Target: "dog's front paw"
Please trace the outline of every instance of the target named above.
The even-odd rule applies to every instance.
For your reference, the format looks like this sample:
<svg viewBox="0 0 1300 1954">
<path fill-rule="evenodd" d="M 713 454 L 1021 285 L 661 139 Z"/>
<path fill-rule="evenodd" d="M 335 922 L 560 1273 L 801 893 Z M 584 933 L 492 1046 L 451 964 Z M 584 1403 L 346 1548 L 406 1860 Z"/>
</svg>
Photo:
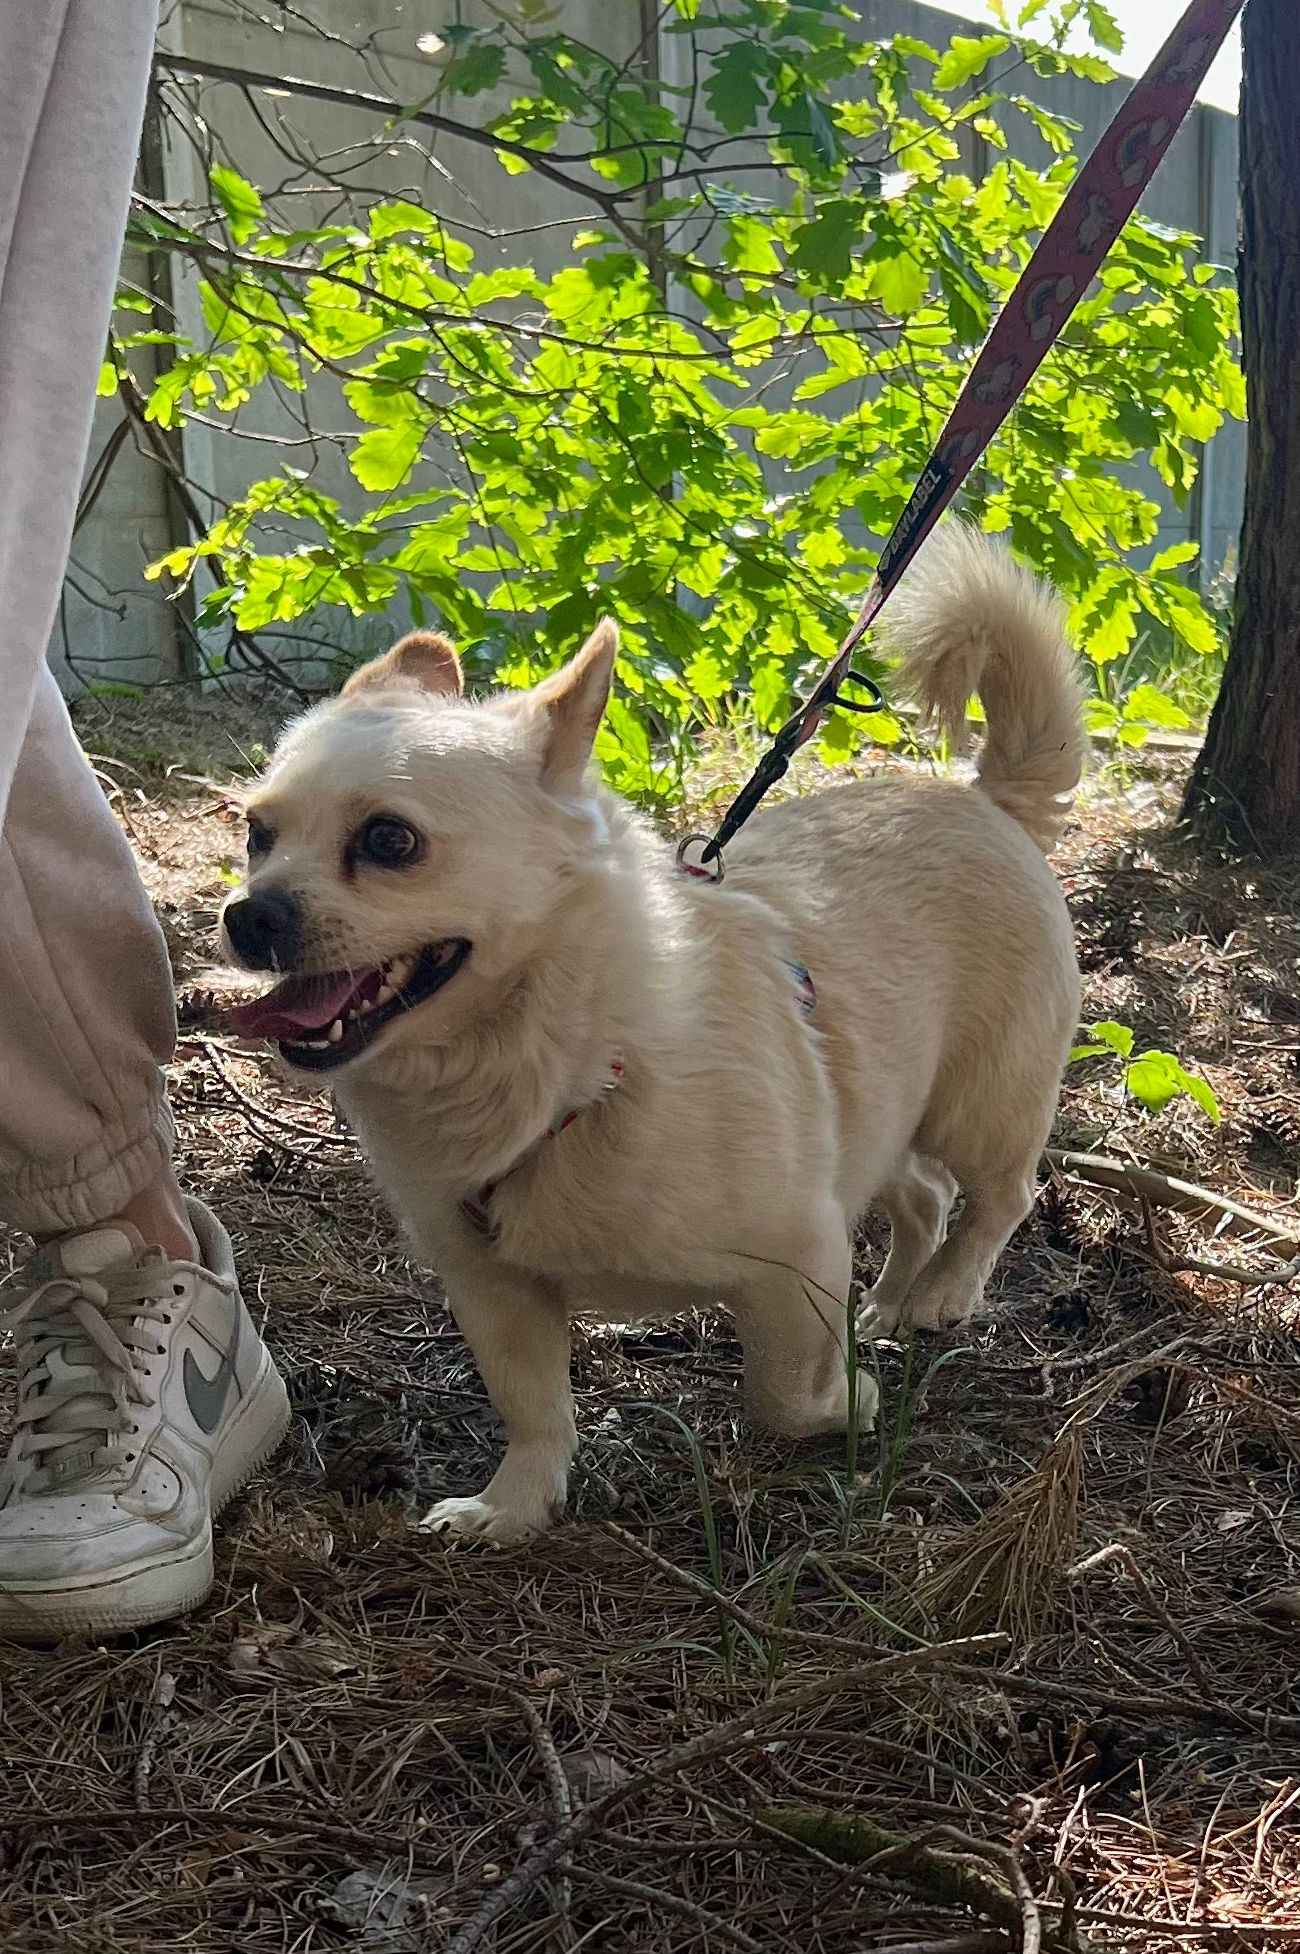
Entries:
<svg viewBox="0 0 1300 1954">
<path fill-rule="evenodd" d="M 435 1503 L 420 1522 L 420 1531 L 501 1547 L 521 1544 L 546 1529 L 552 1523 L 549 1515 L 528 1513 L 499 1505 L 483 1495 L 469 1497 L 445 1498 Z"/>
<path fill-rule="evenodd" d="M 893 1337 L 898 1329 L 905 1307 L 905 1301 L 882 1298 L 878 1300 L 874 1290 L 867 1295 L 858 1319 L 860 1332 L 870 1340 Z"/>
<path fill-rule="evenodd" d="M 568 1465 L 573 1448 L 566 1432 L 562 1446 L 513 1442 L 493 1477 L 477 1496 L 441 1499 L 428 1512 L 420 1524 L 420 1530 L 501 1547 L 516 1545 L 548 1530 L 563 1514 L 566 1502 Z"/>
<path fill-rule="evenodd" d="M 956 1327 L 965 1323 L 973 1316 L 981 1300 L 982 1291 L 971 1287 L 969 1283 L 926 1283 L 923 1277 L 914 1287 L 906 1303 L 903 1314 L 906 1321 L 913 1328 L 933 1330 Z"/>
<path fill-rule="evenodd" d="M 981 1299 L 981 1292 L 973 1292 L 969 1286 L 931 1284 L 927 1286 L 922 1278 L 905 1298 L 898 1300 L 886 1298 L 877 1301 L 874 1291 L 870 1293 L 860 1319 L 861 1332 L 871 1340 L 888 1338 L 917 1329 L 933 1330 L 956 1327 L 968 1321 L 975 1312 Z"/>
</svg>

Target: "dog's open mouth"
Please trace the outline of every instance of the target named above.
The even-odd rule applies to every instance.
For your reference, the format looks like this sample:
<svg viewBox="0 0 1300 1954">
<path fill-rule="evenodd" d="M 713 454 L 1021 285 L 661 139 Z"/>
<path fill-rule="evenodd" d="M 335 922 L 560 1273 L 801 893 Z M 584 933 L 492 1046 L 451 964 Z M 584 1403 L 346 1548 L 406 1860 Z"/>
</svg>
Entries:
<svg viewBox="0 0 1300 1954">
<path fill-rule="evenodd" d="M 285 1060 L 302 1069 L 327 1071 L 357 1057 L 386 1025 L 419 1005 L 444 987 L 467 960 L 472 945 L 464 938 L 448 938 L 365 971 L 333 972 L 288 977 L 262 997 L 229 1010 L 227 1027 L 239 1036 L 275 1040 Z"/>
</svg>

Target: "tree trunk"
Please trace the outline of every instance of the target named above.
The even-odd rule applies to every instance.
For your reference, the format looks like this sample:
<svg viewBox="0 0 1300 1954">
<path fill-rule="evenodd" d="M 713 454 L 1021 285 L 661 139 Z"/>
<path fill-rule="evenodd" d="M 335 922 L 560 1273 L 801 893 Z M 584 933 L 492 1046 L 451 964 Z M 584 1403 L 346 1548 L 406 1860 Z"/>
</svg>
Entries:
<svg viewBox="0 0 1300 1954">
<path fill-rule="evenodd" d="M 1239 275 L 1248 412 L 1246 494 L 1230 647 L 1221 690 L 1186 795 L 1183 814 L 1208 836 L 1254 853 L 1272 856 L 1300 849 L 1300 26 L 1300 0 L 1248 0 L 1243 19 L 1244 64 L 1240 125 L 1241 221 Z"/>
</svg>

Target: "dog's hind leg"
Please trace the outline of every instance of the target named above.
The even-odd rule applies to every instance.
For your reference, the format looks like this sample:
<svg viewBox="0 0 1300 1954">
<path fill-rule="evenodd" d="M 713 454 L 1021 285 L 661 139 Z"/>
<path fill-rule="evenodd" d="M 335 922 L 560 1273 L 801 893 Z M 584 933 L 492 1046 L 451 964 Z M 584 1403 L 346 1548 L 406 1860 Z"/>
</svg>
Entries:
<svg viewBox="0 0 1300 1954">
<path fill-rule="evenodd" d="M 933 1328 L 956 1325 L 969 1319 L 980 1303 L 986 1283 L 1003 1249 L 1034 1203 L 1037 1148 L 1032 1159 L 1018 1169 L 964 1183 L 965 1205 L 961 1216 L 950 1235 L 913 1283 L 902 1312 L 905 1320 L 914 1327 Z"/>
<path fill-rule="evenodd" d="M 739 1285 L 731 1301 L 745 1356 L 746 1405 L 755 1423 L 772 1432 L 797 1438 L 846 1429 L 851 1415 L 849 1369 L 846 1359 L 851 1263 L 850 1235 L 841 1209 L 829 1203 L 785 1243 L 783 1252 L 768 1259 L 737 1257 Z M 857 1374 L 859 1428 L 869 1431 L 874 1421 L 877 1393 L 870 1375 Z"/>
<path fill-rule="evenodd" d="M 986 1283 L 1003 1249 L 1034 1203 L 1038 1165 L 1050 1131 L 1057 1096 L 1058 1062 L 1053 1050 L 1050 1071 L 1042 1065 L 1035 1076 L 1025 1067 L 988 1068 L 983 1079 L 971 1082 L 965 1094 L 949 1093 L 919 1137 L 919 1144 L 940 1159 L 955 1177 L 965 1199 L 962 1213 L 942 1245 L 914 1281 L 902 1311 L 903 1320 L 916 1327 L 933 1328 L 956 1325 L 967 1320 L 979 1306 Z"/>
<path fill-rule="evenodd" d="M 487 1265 L 466 1286 L 455 1280 L 449 1288 L 449 1302 L 455 1319 L 470 1346 L 494 1406 L 506 1429 L 507 1445 L 503 1463 L 478 1495 L 439 1500 L 424 1517 L 421 1528 L 505 1546 L 545 1530 L 564 1513 L 568 1473 L 577 1445 L 569 1369 L 570 1345 L 568 1317 L 562 1300 L 551 1285 L 517 1271 Z"/>
<path fill-rule="evenodd" d="M 897 1326 L 916 1278 L 935 1254 L 943 1240 L 949 1214 L 958 1189 L 955 1180 L 941 1163 L 909 1150 L 892 1180 L 877 1193 L 876 1202 L 885 1210 L 891 1225 L 890 1247 L 885 1265 L 868 1298 L 872 1331 L 888 1336 Z"/>
</svg>

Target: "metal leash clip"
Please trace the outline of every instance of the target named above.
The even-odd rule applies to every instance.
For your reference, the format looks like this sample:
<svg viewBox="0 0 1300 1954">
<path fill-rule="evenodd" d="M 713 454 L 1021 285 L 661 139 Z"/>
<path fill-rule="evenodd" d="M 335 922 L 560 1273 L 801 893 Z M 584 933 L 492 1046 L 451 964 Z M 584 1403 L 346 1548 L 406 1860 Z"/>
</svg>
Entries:
<svg viewBox="0 0 1300 1954">
<path fill-rule="evenodd" d="M 690 862 L 686 858 L 687 850 L 699 842 L 706 850 L 710 844 L 710 836 L 702 831 L 691 831 L 679 841 L 676 852 L 676 865 L 680 872 L 692 877 L 718 884 L 724 879 L 724 869 L 720 853 L 715 857 L 713 866 L 705 866 L 703 854 L 699 863 Z"/>
</svg>

